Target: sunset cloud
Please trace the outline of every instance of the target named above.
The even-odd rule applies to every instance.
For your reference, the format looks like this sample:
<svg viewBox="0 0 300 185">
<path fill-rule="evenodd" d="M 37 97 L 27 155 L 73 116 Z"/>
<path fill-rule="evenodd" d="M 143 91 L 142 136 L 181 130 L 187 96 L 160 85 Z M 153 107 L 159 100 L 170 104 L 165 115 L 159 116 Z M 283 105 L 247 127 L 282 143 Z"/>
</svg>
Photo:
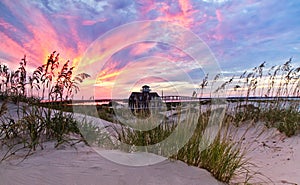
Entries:
<svg viewBox="0 0 300 185">
<path fill-rule="evenodd" d="M 153 81 L 152 86 L 158 89 L 169 89 L 170 84 L 177 84 L 176 88 L 185 88 L 186 94 L 190 94 L 193 84 L 185 81 L 185 74 L 191 77 L 193 83 L 200 82 L 205 73 L 212 71 L 214 66 L 212 61 L 216 61 L 222 70 L 226 71 L 225 75 L 233 74 L 246 69 L 250 69 L 263 61 L 267 61 L 267 65 L 273 65 L 281 63 L 292 56 L 295 67 L 300 65 L 300 36 L 300 23 L 298 18 L 300 14 L 300 2 L 296 0 L 285 1 L 275 0 L 271 1 L 245 0 L 238 1 L 226 0 L 119 0 L 100 1 L 96 0 L 71 0 L 51 1 L 47 0 L 35 1 L 25 0 L 21 1 L 9 0 L 2 0 L 0 4 L 0 62 L 9 64 L 10 68 L 15 68 L 22 57 L 26 54 L 29 61 L 28 68 L 32 69 L 44 63 L 51 52 L 56 51 L 60 53 L 62 63 L 70 59 L 78 72 L 87 71 L 92 71 L 93 79 L 87 82 L 95 85 L 96 95 L 111 96 L 111 90 L 116 84 L 116 80 L 125 75 L 123 89 L 126 93 L 117 95 L 126 97 L 128 93 L 126 87 L 136 88 L 142 83 Z M 196 35 L 209 49 L 198 49 L 197 39 L 187 35 L 183 35 L 174 41 L 169 40 L 177 30 L 172 30 L 164 38 L 156 37 L 167 27 L 162 27 L 153 31 L 147 29 L 149 25 L 145 24 L 143 28 L 121 29 L 134 21 L 163 21 L 183 27 Z M 146 74 L 146 69 L 154 72 L 148 75 L 148 81 L 135 77 L 137 68 L 127 68 L 133 64 L 137 65 L 142 73 Z M 157 73 L 155 73 L 156 68 L 169 74 L 168 81 L 163 81 Z M 160 42 L 152 41 L 153 37 L 160 38 Z M 123 30 L 117 34 L 111 34 L 118 29 Z M 162 65 L 165 61 L 169 65 Z M 97 47 L 93 48 L 95 42 Z M 97 43 L 100 39 L 102 43 Z M 139 82 L 135 87 L 135 82 Z"/>
</svg>

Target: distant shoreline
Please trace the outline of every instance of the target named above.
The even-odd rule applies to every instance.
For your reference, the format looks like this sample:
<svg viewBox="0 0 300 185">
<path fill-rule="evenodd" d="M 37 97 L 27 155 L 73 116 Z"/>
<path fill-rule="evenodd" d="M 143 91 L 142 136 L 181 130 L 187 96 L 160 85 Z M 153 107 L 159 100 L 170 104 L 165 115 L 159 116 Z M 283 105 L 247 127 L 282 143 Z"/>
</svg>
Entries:
<svg viewBox="0 0 300 185">
<path fill-rule="evenodd" d="M 188 100 L 192 100 L 194 101 L 196 100 L 207 101 L 215 99 L 226 99 L 226 101 L 237 101 L 256 100 L 266 101 L 279 100 L 277 99 L 291 101 L 296 100 L 300 100 L 300 97 L 292 96 L 289 97 L 287 96 L 266 97 L 261 97 L 257 96 L 249 97 L 222 97 L 216 98 L 218 97 L 210 98 L 197 98 L 193 97 L 181 96 L 185 98 L 191 98 Z M 96 102 L 94 103 L 101 102 L 122 101 L 127 101 L 129 100 L 125 98 L 123 99 L 112 99 L 107 98 L 103 99 L 87 100 L 70 100 L 56 101 L 52 101 L 42 100 L 42 103 L 65 103 L 69 104 L 76 103 L 83 103 Z M 187 100 L 189 99 L 184 99 Z M 179 99 L 178 101 L 180 101 Z"/>
</svg>

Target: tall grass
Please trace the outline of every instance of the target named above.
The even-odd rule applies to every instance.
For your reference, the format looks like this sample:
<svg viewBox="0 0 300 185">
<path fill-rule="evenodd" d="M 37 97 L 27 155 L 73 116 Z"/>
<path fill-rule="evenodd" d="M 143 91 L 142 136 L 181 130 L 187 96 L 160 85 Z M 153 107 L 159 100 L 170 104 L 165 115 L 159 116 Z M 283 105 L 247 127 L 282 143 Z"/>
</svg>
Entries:
<svg viewBox="0 0 300 185">
<path fill-rule="evenodd" d="M 222 122 L 222 128 L 214 140 L 205 146 L 205 139 L 203 139 L 203 131 L 207 126 L 211 112 L 211 104 L 204 103 L 200 102 L 199 110 L 199 119 L 192 135 L 184 146 L 178 147 L 177 143 L 173 143 L 176 151 L 172 158 L 184 161 L 185 163 L 207 169 L 218 179 L 224 182 L 229 182 L 232 178 L 240 173 L 246 173 L 245 184 L 255 173 L 245 170 L 249 164 L 246 158 L 247 149 L 242 144 L 243 137 L 233 142 L 229 136 L 231 133 L 227 128 L 233 125 L 237 127 L 247 121 L 251 123 L 262 121 L 269 127 L 276 127 L 280 132 L 284 132 L 288 136 L 293 136 L 299 132 L 300 117 L 299 108 L 300 68 L 294 68 L 291 64 L 291 59 L 282 65 L 276 66 L 266 69 L 267 63 L 265 62 L 254 68 L 249 72 L 246 71 L 238 77 L 234 76 L 229 78 L 218 87 L 216 91 L 226 89 L 229 95 L 235 97 L 228 100 L 225 116 Z M 177 127 L 179 123 L 179 118 L 170 124 L 165 120 L 154 129 L 146 131 L 141 130 L 122 125 L 114 130 L 117 132 L 116 138 L 121 143 L 127 143 L 126 147 L 119 148 L 128 151 L 146 151 L 155 153 L 164 156 L 168 156 L 168 152 L 164 153 L 163 146 L 159 144 L 171 135 Z M 200 98 L 205 94 L 205 88 L 217 84 L 216 81 L 221 80 L 217 75 L 211 83 L 206 75 L 199 86 L 200 92 L 199 94 Z M 155 120 L 148 120 L 150 124 L 154 124 Z M 187 119 L 185 123 L 187 126 L 191 120 Z M 160 147 L 154 149 L 150 147 L 152 145 Z M 192 94 L 196 96 L 197 92 Z"/>
<path fill-rule="evenodd" d="M 43 143 L 47 141 L 55 141 L 55 148 L 63 143 L 67 143 L 73 145 L 79 142 L 83 142 L 87 143 L 79 129 L 78 125 L 80 124 L 74 117 L 74 113 L 66 113 L 61 109 L 56 111 L 51 103 L 42 105 L 41 100 L 45 99 L 45 93 L 48 92 L 48 100 L 67 100 L 75 94 L 79 89 L 78 84 L 90 76 L 84 73 L 73 76 L 72 71 L 74 67 L 69 67 L 69 62 L 68 60 L 59 71 L 59 55 L 54 52 L 48 57 L 47 63 L 39 67 L 33 72 L 32 76 L 29 76 L 26 70 L 27 59 L 25 55 L 21 60 L 19 68 L 14 72 L 9 70 L 7 66 L 1 64 L 0 71 L 1 77 L 5 79 L 1 85 L 0 94 L 2 101 L 0 112 L 0 146 L 5 148 L 6 152 L 1 157 L 2 161 L 14 155 L 19 151 L 27 149 L 27 153 L 24 157 L 24 159 L 39 148 L 43 149 Z M 41 97 L 32 95 L 34 87 L 38 96 L 41 89 Z M 16 107 L 14 109 L 8 108 L 8 106 Z M 31 93 L 27 93 L 29 89 Z"/>
<path fill-rule="evenodd" d="M 260 120 L 265 122 L 268 127 L 276 127 L 279 131 L 284 133 L 288 136 L 296 135 L 299 131 L 300 118 L 299 120 L 300 110 L 300 67 L 293 67 L 291 58 L 282 65 L 267 68 L 267 63 L 264 62 L 250 71 L 246 71 L 238 77 L 233 77 L 226 81 L 217 90 L 221 89 L 226 87 L 229 95 L 236 97 L 236 99 L 231 99 L 229 103 L 232 109 L 227 112 L 232 116 L 232 120 L 237 125 L 247 120 L 254 121 Z"/>
<path fill-rule="evenodd" d="M 140 151 L 149 152 L 179 160 L 191 165 L 207 169 L 215 177 L 221 181 L 228 183 L 235 176 L 245 170 L 248 164 L 246 157 L 247 150 L 242 145 L 242 139 L 232 140 L 229 126 L 239 126 L 246 121 L 255 122 L 261 120 L 269 127 L 275 127 L 288 136 L 296 135 L 300 130 L 299 96 L 300 92 L 300 67 L 294 68 L 291 63 L 292 59 L 279 66 L 273 66 L 267 69 L 267 63 L 265 62 L 248 72 L 246 71 L 239 76 L 228 77 L 215 91 L 227 90 L 228 95 L 238 97 L 229 99 L 225 112 L 221 111 L 216 113 L 225 115 L 224 119 L 215 121 L 211 123 L 210 118 L 214 115 L 213 102 L 199 102 L 198 106 L 193 106 L 186 109 L 183 104 L 179 104 L 171 117 L 161 116 L 158 111 L 154 117 L 148 114 L 138 114 L 136 123 L 130 122 L 128 112 L 116 112 L 108 107 L 98 109 L 98 112 L 89 112 L 93 116 L 100 117 L 116 124 L 101 128 L 90 122 L 84 122 L 80 123 L 74 119 L 74 115 L 66 105 L 48 102 L 42 105 L 41 100 L 63 101 L 71 99 L 73 94 L 79 90 L 78 84 L 90 76 L 84 73 L 73 76 L 73 68 L 68 60 L 59 69 L 59 54 L 53 52 L 48 58 L 46 63 L 35 70 L 31 76 L 26 71 L 27 60 L 25 55 L 21 61 L 19 67 L 15 72 L 9 71 L 7 66 L 0 65 L 0 75 L 5 79 L 0 87 L 2 101 L 8 98 L 9 101 L 3 101 L 0 110 L 0 144 L 8 150 L 2 157 L 3 161 L 23 149 L 29 149 L 25 157 L 39 148 L 43 149 L 44 141 L 55 141 L 55 148 L 65 142 L 73 145 L 78 142 L 84 142 L 89 145 L 94 145 L 103 147 L 116 148 L 130 152 Z M 206 94 L 213 95 L 204 92 L 221 80 L 218 75 L 210 82 L 207 74 L 199 85 L 200 92 L 193 93 L 194 97 L 202 98 Z M 211 141 L 205 134 L 205 130 L 210 129 L 210 124 L 217 124 L 216 136 Z M 9 103 L 15 103 L 17 108 L 14 112 L 8 109 Z M 123 114 L 123 122 L 118 118 L 116 114 Z M 106 128 L 110 133 L 105 133 Z M 67 109 L 70 113 L 64 113 Z M 172 110 L 170 105 L 168 110 Z M 168 139 L 173 137 L 177 139 Z"/>
<path fill-rule="evenodd" d="M 4 160 L 11 156 L 15 155 L 19 151 L 23 149 L 29 149 L 27 154 L 24 156 L 25 158 L 31 153 L 37 150 L 37 147 L 44 150 L 43 143 L 50 141 L 55 141 L 55 148 L 59 146 L 64 143 L 69 143 L 71 146 L 79 142 L 86 142 L 79 129 L 78 126 L 80 123 L 76 121 L 72 114 L 37 106 L 25 104 L 17 108 L 21 112 L 19 116 L 15 115 L 17 110 L 10 110 L 10 112 L 1 112 L 0 125 L 0 142 L 1 146 L 6 148 L 7 152 L 2 156 L 2 160 Z M 7 104 L 4 101 L 2 104 L 1 111 L 6 109 Z"/>
<path fill-rule="evenodd" d="M 209 120 L 212 115 L 212 111 L 203 109 L 201 114 L 195 113 L 200 110 L 192 107 L 188 110 L 184 109 L 178 109 L 177 112 L 176 117 L 160 120 L 160 124 L 153 129 L 146 130 L 140 129 L 134 129 L 126 125 L 126 123 L 115 128 L 116 135 L 115 136 L 119 143 L 118 148 L 130 152 L 149 152 L 185 162 L 186 164 L 207 169 L 215 177 L 219 180 L 225 182 L 229 182 L 239 169 L 243 168 L 247 164 L 247 160 L 245 158 L 245 150 L 241 145 L 239 141 L 235 142 L 229 139 L 229 131 L 225 129 L 225 125 L 228 125 L 227 119 L 222 120 L 222 128 L 219 124 L 215 129 L 216 134 L 214 139 L 210 141 L 204 131 L 209 128 Z M 147 124 L 157 124 L 157 120 L 153 119 L 144 119 Z M 174 132 L 177 137 L 171 139 L 173 141 L 166 142 Z"/>
</svg>

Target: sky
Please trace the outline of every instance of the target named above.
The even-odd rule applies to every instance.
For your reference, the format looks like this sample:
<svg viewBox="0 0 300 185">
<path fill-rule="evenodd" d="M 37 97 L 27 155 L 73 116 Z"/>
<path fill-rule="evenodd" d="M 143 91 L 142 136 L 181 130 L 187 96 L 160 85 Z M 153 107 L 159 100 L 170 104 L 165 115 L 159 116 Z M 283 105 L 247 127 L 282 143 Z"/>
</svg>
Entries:
<svg viewBox="0 0 300 185">
<path fill-rule="evenodd" d="M 294 0 L 285 1 L 279 0 L 125 0 L 62 0 L 58 1 L 48 0 L 1 0 L 0 5 L 0 63 L 7 64 L 12 70 L 17 67 L 22 57 L 26 54 L 28 61 L 27 71 L 31 71 L 45 62 L 48 56 L 54 51 L 60 53 L 61 63 L 69 59 L 79 72 L 86 72 L 91 74 L 91 78 L 84 83 L 77 97 L 116 98 L 127 98 L 131 91 L 139 91 L 142 85 L 146 84 L 150 85 L 153 91 L 171 95 L 192 95 L 193 90 L 198 88 L 202 78 L 208 73 L 211 77 L 220 72 L 227 78 L 251 69 L 265 61 L 267 67 L 282 64 L 292 56 L 294 66 L 300 66 L 300 0 Z"/>
</svg>

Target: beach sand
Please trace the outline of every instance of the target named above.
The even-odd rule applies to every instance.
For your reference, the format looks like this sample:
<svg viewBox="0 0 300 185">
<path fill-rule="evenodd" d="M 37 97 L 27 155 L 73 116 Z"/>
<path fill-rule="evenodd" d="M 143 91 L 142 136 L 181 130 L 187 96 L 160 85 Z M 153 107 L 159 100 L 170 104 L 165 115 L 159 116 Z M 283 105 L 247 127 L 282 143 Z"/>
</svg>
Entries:
<svg viewBox="0 0 300 185">
<path fill-rule="evenodd" d="M 203 169 L 195 167 L 189 166 L 182 162 L 165 159 L 158 163 L 152 165 L 138 166 L 127 166 L 113 162 L 104 157 L 90 147 L 86 146 L 82 143 L 76 145 L 76 148 L 65 145 L 60 146 L 57 150 L 54 147 L 54 142 L 44 143 L 44 150 L 39 150 L 19 164 L 22 157 L 14 156 L 10 159 L 0 163 L 0 185 L 30 185 L 51 184 L 56 185 L 60 184 L 69 185 L 142 185 L 162 185 L 166 184 L 179 185 L 208 185 L 223 184 L 215 179 L 210 173 Z M 273 128 L 266 128 L 263 123 L 246 123 L 241 126 L 232 130 L 237 139 L 244 137 L 243 142 L 243 146 L 249 149 L 246 156 L 251 164 L 249 167 L 250 174 L 256 173 L 248 182 L 252 184 L 281 184 L 285 185 L 294 184 L 300 184 L 300 136 L 287 137 Z M 112 150 L 108 150 L 102 154 L 119 156 L 125 158 L 131 155 L 120 151 Z M 232 183 L 240 183 L 245 181 L 245 176 L 241 176 L 233 179 Z M 109 125 L 109 122 L 102 121 L 102 125 Z M 0 149 L 0 153 L 4 153 L 4 148 Z M 10 110 L 15 105 L 9 104 Z M 129 163 L 134 164 L 134 160 Z M 94 117 L 89 119 L 95 120 Z M 247 135 L 243 135 L 247 131 Z M 77 117 L 82 118 L 82 116 Z"/>
<path fill-rule="evenodd" d="M 74 148 L 66 144 L 59 146 L 56 150 L 54 142 L 47 142 L 43 144 L 43 151 L 38 146 L 38 150 L 24 160 L 22 160 L 27 151 L 23 151 L 0 163 L 0 185 L 170 185 L 181 185 L 185 184 L 194 185 L 214 185 L 223 184 L 215 179 L 208 171 L 195 167 L 189 166 L 181 161 L 173 161 L 150 153 L 151 158 L 159 158 L 160 163 L 149 163 L 153 165 L 146 165 L 134 166 L 136 157 L 129 153 L 125 153 L 117 150 L 105 150 L 101 151 L 101 155 L 92 148 L 82 143 L 76 144 Z M 126 160 L 128 158 L 130 165 L 124 165 L 108 160 L 107 155 L 111 155 L 115 157 L 119 157 Z M 15 104 L 9 103 L 8 108 L 9 112 L 12 117 L 17 118 Z M 89 116 L 86 117 L 82 115 L 76 114 L 76 118 L 81 121 L 84 117 L 92 121 L 100 120 Z M 111 123 L 100 119 L 101 125 L 110 125 Z M 0 147 L 0 153 L 2 157 L 5 152 L 5 149 Z"/>
<path fill-rule="evenodd" d="M 1 185 L 44 185 L 56 185 L 60 184 L 69 185 L 150 185 L 183 185 L 187 184 L 192 185 L 214 185 L 223 184 L 214 179 L 210 173 L 205 170 L 198 168 L 189 166 L 182 162 L 178 161 L 171 161 L 167 159 L 157 164 L 146 166 L 137 167 L 121 165 L 108 160 L 100 155 L 92 149 L 86 146 L 79 145 L 76 150 L 71 147 L 65 146 L 58 149 L 53 149 L 54 143 L 46 143 L 44 150 L 36 152 L 21 163 L 15 164 L 21 160 L 17 159 L 11 159 L 0 164 L 0 173 Z M 115 153 L 124 154 L 119 151 L 115 151 Z"/>
<path fill-rule="evenodd" d="M 293 185 L 300 184 L 300 136 L 298 135 L 291 137 L 287 137 L 274 128 L 266 128 L 263 123 L 255 123 L 253 126 L 249 127 L 249 123 L 237 128 L 237 138 L 244 137 L 243 146 L 248 148 L 247 150 L 246 157 L 250 161 L 249 170 L 256 173 L 249 181 L 249 183 L 254 184 L 269 184 L 284 185 L 291 184 Z M 247 129 L 246 133 L 243 137 L 243 135 Z"/>
</svg>

